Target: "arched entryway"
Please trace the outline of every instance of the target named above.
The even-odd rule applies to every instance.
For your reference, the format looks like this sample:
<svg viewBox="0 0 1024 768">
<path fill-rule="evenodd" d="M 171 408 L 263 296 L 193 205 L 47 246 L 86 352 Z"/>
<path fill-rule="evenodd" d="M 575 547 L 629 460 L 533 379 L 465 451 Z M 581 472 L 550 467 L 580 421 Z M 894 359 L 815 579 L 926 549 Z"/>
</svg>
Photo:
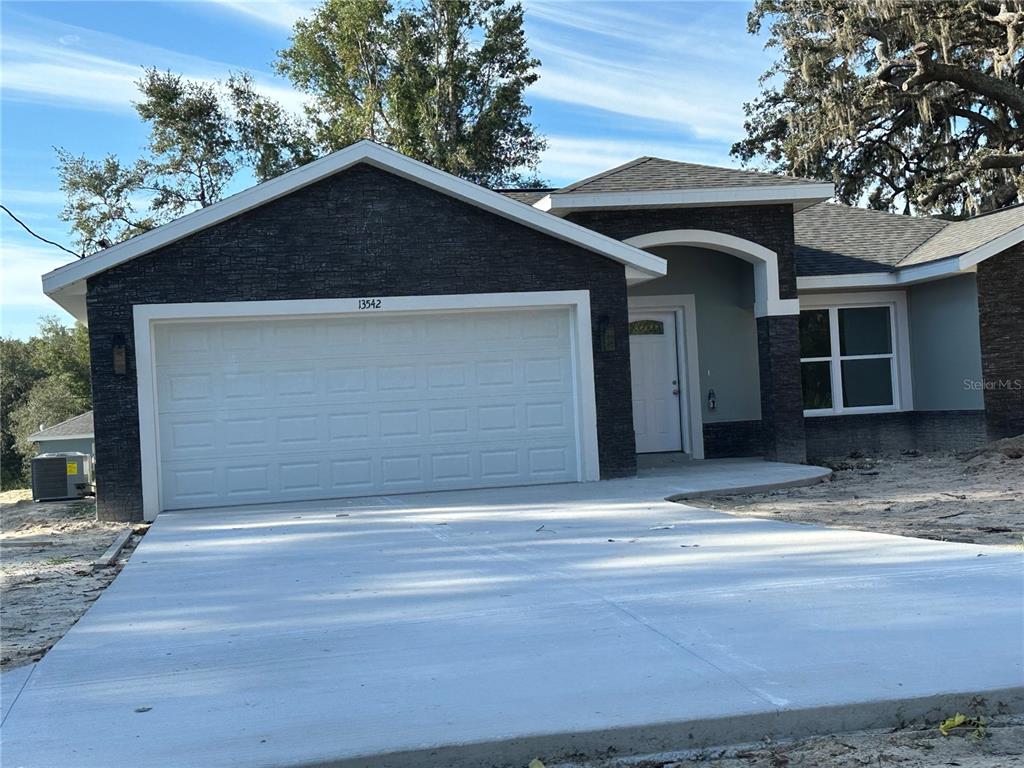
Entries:
<svg viewBox="0 0 1024 768">
<path fill-rule="evenodd" d="M 625 243 L 641 249 L 647 249 L 664 246 L 680 246 L 697 247 L 725 253 L 751 263 L 754 267 L 755 283 L 755 317 L 799 314 L 799 304 L 798 299 L 780 299 L 778 257 L 776 252 L 751 241 L 731 235 L 708 230 L 690 229 L 676 229 L 649 233 L 626 239 Z"/>
</svg>

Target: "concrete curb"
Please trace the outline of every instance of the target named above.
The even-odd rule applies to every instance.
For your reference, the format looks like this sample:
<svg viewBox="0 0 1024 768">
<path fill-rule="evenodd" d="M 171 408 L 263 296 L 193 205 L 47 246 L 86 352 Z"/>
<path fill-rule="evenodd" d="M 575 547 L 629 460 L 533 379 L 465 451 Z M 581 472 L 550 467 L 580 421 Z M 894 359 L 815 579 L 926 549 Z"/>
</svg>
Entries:
<svg viewBox="0 0 1024 768">
<path fill-rule="evenodd" d="M 133 533 L 133 529 L 129 526 L 120 532 L 108 548 L 93 563 L 93 567 L 108 567 L 116 561 L 121 552 Z"/>
<path fill-rule="evenodd" d="M 782 489 L 814 485 L 823 482 L 832 476 L 832 471 L 823 468 L 823 473 L 817 476 L 801 478 L 773 483 L 758 484 L 746 486 L 735 486 L 727 488 L 701 490 L 679 493 L 666 497 L 665 501 L 676 502 L 705 497 L 728 496 L 761 493 Z"/>
<path fill-rule="evenodd" d="M 549 765 L 600 758 L 613 753 L 615 757 L 641 756 L 753 743 L 770 736 L 775 741 L 798 739 L 824 734 L 897 727 L 913 724 L 936 724 L 959 711 L 973 715 L 1015 714 L 1024 713 L 1024 690 L 1023 686 L 978 692 L 939 694 L 909 699 L 877 701 L 794 710 L 782 710 L 727 717 L 643 725 L 596 731 L 528 736 L 494 741 L 452 745 L 393 753 L 300 764 L 294 768 L 498 768 L 523 768 L 532 758 L 539 758 Z"/>
</svg>

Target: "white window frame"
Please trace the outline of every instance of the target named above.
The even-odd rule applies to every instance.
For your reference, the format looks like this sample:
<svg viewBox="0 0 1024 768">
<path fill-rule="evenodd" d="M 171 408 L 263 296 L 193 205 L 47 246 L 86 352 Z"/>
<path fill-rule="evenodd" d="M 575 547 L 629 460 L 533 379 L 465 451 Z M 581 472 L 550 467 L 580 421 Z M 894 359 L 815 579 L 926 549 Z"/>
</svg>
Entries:
<svg viewBox="0 0 1024 768">
<path fill-rule="evenodd" d="M 800 297 L 800 311 L 828 309 L 829 317 L 831 353 L 828 357 L 800 357 L 801 369 L 804 362 L 830 362 L 833 408 L 804 410 L 804 417 L 909 411 L 913 409 L 908 316 L 906 294 L 902 291 L 876 292 L 809 295 Z M 890 311 L 891 352 L 887 354 L 854 355 L 842 356 L 840 352 L 838 313 L 840 309 L 887 307 Z M 841 361 L 848 360 L 888 358 L 892 360 L 891 368 L 893 405 L 877 406 L 843 407 Z"/>
</svg>

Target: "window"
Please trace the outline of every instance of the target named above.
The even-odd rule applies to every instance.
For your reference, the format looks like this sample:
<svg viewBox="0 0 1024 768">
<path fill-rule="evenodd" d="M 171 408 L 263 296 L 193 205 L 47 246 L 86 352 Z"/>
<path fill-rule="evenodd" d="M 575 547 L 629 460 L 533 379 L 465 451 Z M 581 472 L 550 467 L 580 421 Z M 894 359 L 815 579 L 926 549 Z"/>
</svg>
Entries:
<svg viewBox="0 0 1024 768">
<path fill-rule="evenodd" d="M 663 322 L 655 320 L 637 320 L 629 323 L 629 335 L 664 335 L 664 326 Z"/>
<path fill-rule="evenodd" d="M 897 326 L 902 324 L 896 310 L 903 307 L 901 303 L 869 303 L 863 300 L 850 305 L 812 306 L 800 312 L 799 327 L 802 390 L 805 413 L 811 415 L 834 413 L 899 410 L 901 406 L 901 389 L 900 372 L 907 367 L 900 365 Z"/>
</svg>

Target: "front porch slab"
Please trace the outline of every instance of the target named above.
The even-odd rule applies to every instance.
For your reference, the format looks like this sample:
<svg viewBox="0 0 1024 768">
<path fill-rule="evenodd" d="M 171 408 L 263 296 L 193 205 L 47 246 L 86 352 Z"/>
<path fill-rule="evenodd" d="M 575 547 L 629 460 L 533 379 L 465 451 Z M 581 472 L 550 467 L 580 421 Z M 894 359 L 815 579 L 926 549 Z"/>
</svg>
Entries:
<svg viewBox="0 0 1024 768">
<path fill-rule="evenodd" d="M 677 501 L 717 495 L 759 493 L 778 489 L 811 485 L 827 480 L 832 474 L 831 470 L 817 466 L 768 461 L 756 458 L 738 458 L 734 459 L 716 459 L 673 463 L 667 466 L 645 466 L 638 471 L 641 477 L 661 477 L 673 487 L 667 498 L 672 501 Z"/>
</svg>

